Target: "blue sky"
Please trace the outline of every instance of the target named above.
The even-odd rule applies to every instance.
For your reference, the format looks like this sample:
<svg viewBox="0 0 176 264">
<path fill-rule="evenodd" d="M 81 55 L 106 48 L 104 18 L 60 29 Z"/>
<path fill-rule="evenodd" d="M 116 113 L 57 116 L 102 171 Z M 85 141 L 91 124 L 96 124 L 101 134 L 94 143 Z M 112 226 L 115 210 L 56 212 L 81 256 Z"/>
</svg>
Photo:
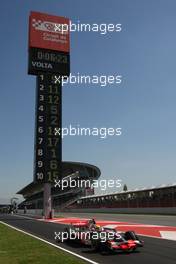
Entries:
<svg viewBox="0 0 176 264">
<path fill-rule="evenodd" d="M 12 196 L 22 187 L 32 181 L 33 177 L 34 110 L 35 102 L 35 77 L 27 75 L 28 15 L 31 10 L 38 11 L 55 15 L 69 17 L 73 22 L 92 23 L 122 23 L 122 32 L 103 35 L 95 32 L 71 33 L 71 73 L 79 74 L 115 75 L 120 74 L 124 77 L 121 85 L 111 85 L 103 88 L 98 85 L 76 85 L 72 86 L 68 85 L 63 87 L 63 126 L 78 125 L 85 127 L 122 127 L 122 137 L 110 137 L 104 140 L 96 137 L 68 137 L 63 140 L 63 159 L 68 160 L 88 162 L 96 165 L 102 170 L 102 179 L 122 179 L 122 183 L 127 183 L 129 188 L 136 188 L 174 182 L 176 173 L 175 161 L 176 157 L 176 124 L 175 120 L 176 112 L 175 100 L 176 96 L 176 36 L 175 32 L 176 18 L 175 14 L 176 4 L 175 0 L 108 0 L 87 1 L 75 0 L 53 1 L 46 0 L 38 1 L 6 0 L 1 3 L 0 29 L 1 35 L 0 49 L 1 63 L 0 114 L 1 126 L 0 149 L 0 198 L 7 198 Z"/>
</svg>

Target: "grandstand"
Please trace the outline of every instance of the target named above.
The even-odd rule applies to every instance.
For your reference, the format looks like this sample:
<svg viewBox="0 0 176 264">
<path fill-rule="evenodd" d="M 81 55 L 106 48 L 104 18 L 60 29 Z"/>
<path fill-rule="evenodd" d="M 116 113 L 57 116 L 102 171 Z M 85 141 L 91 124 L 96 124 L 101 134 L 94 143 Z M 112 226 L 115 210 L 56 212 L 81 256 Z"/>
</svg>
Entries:
<svg viewBox="0 0 176 264">
<path fill-rule="evenodd" d="M 78 200 L 74 203 L 69 206 L 69 209 L 78 209 L 82 208 L 89 209 L 117 209 L 120 213 L 121 209 L 126 209 L 125 212 L 133 212 L 129 209 L 147 209 L 154 208 L 152 209 L 160 208 L 164 209 L 165 208 L 170 208 L 170 210 L 176 208 L 176 183 L 169 185 L 153 186 L 149 188 L 145 188 L 126 191 L 117 192 L 101 195 L 94 195 L 83 197 Z M 149 212 L 149 210 L 142 211 L 145 212 Z M 133 210 L 134 212 L 138 212 L 137 210 Z"/>
<path fill-rule="evenodd" d="M 76 184 L 76 186 L 72 188 L 70 185 L 62 190 L 57 186 L 53 183 L 51 190 L 52 202 L 52 206 L 57 212 L 63 209 L 76 201 L 80 198 L 89 194 L 94 194 L 94 189 L 83 185 Z M 74 182 L 77 183 L 82 179 L 86 180 L 86 179 L 90 181 L 90 184 L 94 180 L 99 178 L 101 173 L 99 169 L 95 166 L 90 164 L 77 162 L 62 162 L 62 180 L 66 181 L 70 181 L 74 179 Z M 25 200 L 17 207 L 20 209 L 24 209 L 25 206 L 28 209 L 43 209 L 43 192 L 44 184 L 37 182 L 32 182 L 16 193 L 24 196 Z"/>
</svg>

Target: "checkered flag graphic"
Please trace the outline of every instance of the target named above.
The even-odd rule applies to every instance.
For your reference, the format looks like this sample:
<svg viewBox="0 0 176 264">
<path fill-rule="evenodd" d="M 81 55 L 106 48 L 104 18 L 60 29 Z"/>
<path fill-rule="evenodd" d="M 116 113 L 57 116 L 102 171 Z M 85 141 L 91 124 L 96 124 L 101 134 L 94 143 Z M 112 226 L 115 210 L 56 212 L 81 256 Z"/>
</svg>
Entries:
<svg viewBox="0 0 176 264">
<path fill-rule="evenodd" d="M 40 30 L 41 29 L 42 31 L 43 22 L 40 20 L 32 19 L 32 25 L 35 29 L 39 29 Z"/>
<path fill-rule="evenodd" d="M 36 31 L 37 30 L 51 32 L 63 34 L 68 34 L 68 29 L 67 25 L 54 23 L 52 22 L 44 21 L 35 19 L 34 17 L 32 20 L 32 27 L 34 27 Z M 63 31 L 64 28 L 64 33 Z"/>
</svg>

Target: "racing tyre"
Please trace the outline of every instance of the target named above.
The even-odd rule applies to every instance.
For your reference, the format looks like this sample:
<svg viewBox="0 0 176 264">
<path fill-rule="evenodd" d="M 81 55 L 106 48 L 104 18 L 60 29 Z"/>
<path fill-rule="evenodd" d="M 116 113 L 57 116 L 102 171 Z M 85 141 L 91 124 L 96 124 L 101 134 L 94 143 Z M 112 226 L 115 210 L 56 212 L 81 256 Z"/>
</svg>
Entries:
<svg viewBox="0 0 176 264">
<path fill-rule="evenodd" d="M 128 231 L 124 234 L 124 238 L 127 240 L 139 240 L 139 239 L 135 232 L 133 231 Z"/>
</svg>

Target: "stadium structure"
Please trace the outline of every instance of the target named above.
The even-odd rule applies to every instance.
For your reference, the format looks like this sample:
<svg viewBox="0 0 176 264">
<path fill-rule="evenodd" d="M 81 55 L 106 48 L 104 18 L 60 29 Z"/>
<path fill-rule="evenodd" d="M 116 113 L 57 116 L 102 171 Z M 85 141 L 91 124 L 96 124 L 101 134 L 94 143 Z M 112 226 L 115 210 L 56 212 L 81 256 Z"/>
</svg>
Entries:
<svg viewBox="0 0 176 264">
<path fill-rule="evenodd" d="M 132 213 L 157 213 L 176 214 L 176 183 L 171 184 L 157 186 L 153 186 L 149 188 L 145 188 L 132 190 L 117 192 L 109 193 L 101 195 L 93 195 L 87 196 L 80 198 L 72 204 L 70 204 L 68 208 L 72 211 L 80 211 L 84 207 L 84 212 L 93 211 L 111 212 Z"/>
<path fill-rule="evenodd" d="M 62 162 L 62 180 L 69 183 L 69 182 L 74 180 L 74 186 L 69 185 L 63 189 L 60 188 L 53 183 L 51 191 L 52 201 L 52 206 L 55 212 L 65 211 L 74 212 L 93 212 L 138 213 L 147 213 L 176 214 L 176 183 L 166 185 L 154 186 L 147 188 L 107 193 L 100 195 L 94 194 L 94 189 L 92 186 L 93 181 L 99 179 L 101 173 L 99 168 L 90 164 L 79 162 Z M 41 214 L 43 207 L 43 195 L 44 183 L 32 182 L 16 193 L 24 196 L 25 200 L 18 206 L 19 210 L 26 207 L 28 211 L 36 213 L 38 210 Z M 87 186 L 87 182 L 89 182 L 89 186 Z M 83 184 L 79 185 L 81 181 Z"/>
<path fill-rule="evenodd" d="M 79 162 L 62 162 L 62 182 L 64 182 L 64 188 L 60 187 L 57 181 L 52 184 L 51 192 L 52 202 L 52 206 L 56 212 L 62 210 L 82 197 L 86 197 L 87 195 L 94 194 L 94 188 L 92 188 L 91 183 L 96 180 L 100 177 L 101 173 L 99 168 L 93 165 L 85 163 Z M 20 209 L 24 209 L 25 206 L 28 209 L 43 209 L 43 197 L 44 183 L 32 182 L 17 192 L 17 194 L 23 195 L 25 200 L 17 207 Z M 87 180 L 90 183 L 87 186 Z M 72 182 L 75 184 L 69 184 Z"/>
</svg>

